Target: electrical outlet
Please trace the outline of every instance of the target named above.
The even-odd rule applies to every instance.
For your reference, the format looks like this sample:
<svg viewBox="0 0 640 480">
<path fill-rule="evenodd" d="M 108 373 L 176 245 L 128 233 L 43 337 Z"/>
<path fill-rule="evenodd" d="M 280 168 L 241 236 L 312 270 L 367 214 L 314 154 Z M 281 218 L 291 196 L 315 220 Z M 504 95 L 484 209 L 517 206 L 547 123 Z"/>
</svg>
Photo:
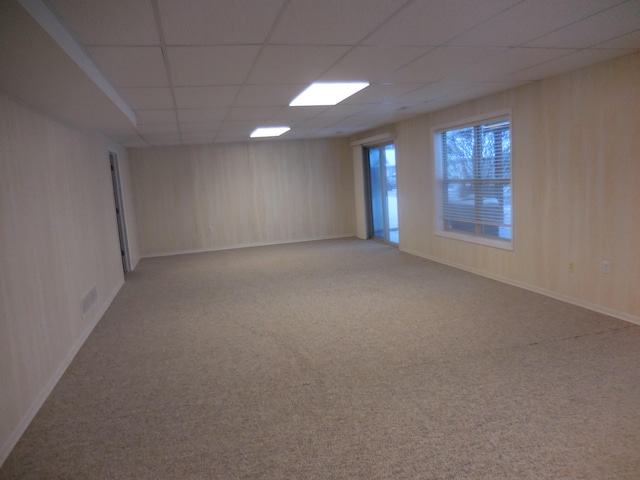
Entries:
<svg viewBox="0 0 640 480">
<path fill-rule="evenodd" d="M 610 261 L 606 260 L 605 259 L 602 263 L 602 272 L 605 274 L 610 274 L 611 266 Z"/>
<path fill-rule="evenodd" d="M 568 266 L 568 272 L 570 273 L 574 273 L 575 271 L 575 262 L 573 261 L 569 261 Z"/>
</svg>

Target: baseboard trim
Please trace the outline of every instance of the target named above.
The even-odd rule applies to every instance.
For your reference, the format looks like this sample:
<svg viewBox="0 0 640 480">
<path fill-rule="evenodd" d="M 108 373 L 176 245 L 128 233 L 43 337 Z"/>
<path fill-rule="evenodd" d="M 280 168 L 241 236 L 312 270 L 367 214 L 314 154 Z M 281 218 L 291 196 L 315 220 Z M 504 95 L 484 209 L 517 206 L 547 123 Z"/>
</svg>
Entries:
<svg viewBox="0 0 640 480">
<path fill-rule="evenodd" d="M 355 234 L 345 234 L 330 236 L 299 239 L 285 241 L 269 242 L 263 242 L 240 244 L 226 246 L 201 249 L 184 250 L 168 252 L 152 253 L 141 255 L 141 258 L 149 258 L 169 256 L 198 253 L 203 253 L 236 249 L 287 244 L 326 240 L 345 238 L 354 238 Z"/>
<path fill-rule="evenodd" d="M 0 467 L 2 466 L 19 440 L 22 436 L 35 416 L 51 393 L 62 376 L 80 349 L 109 307 L 124 284 L 123 278 L 101 306 L 95 313 L 94 317 L 68 352 L 47 383 L 25 414 L 20 422 L 12 432 L 4 444 L 0 449 Z"/>
<path fill-rule="evenodd" d="M 640 317 L 606 307 L 552 291 L 540 287 L 497 275 L 487 272 L 450 262 L 409 249 L 401 249 L 403 252 L 468 272 L 507 284 L 521 288 L 565 302 L 635 324 L 640 326 Z"/>
</svg>

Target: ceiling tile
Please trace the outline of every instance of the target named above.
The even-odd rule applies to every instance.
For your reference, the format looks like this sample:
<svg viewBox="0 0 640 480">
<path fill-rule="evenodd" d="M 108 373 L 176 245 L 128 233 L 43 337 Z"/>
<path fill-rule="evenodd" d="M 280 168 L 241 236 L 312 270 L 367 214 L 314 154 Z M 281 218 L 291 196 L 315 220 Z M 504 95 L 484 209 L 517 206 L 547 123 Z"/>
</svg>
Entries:
<svg viewBox="0 0 640 480">
<path fill-rule="evenodd" d="M 116 142 L 121 144 L 125 143 L 138 142 L 143 141 L 138 133 L 133 127 L 130 127 L 125 129 L 117 129 L 107 128 L 103 130 L 103 133 Z"/>
<path fill-rule="evenodd" d="M 614 49 L 585 49 L 544 63 L 528 69 L 523 70 L 505 77 L 505 80 L 519 81 L 520 80 L 537 80 L 564 73 L 590 65 L 630 53 L 623 49 L 618 50 Z"/>
<path fill-rule="evenodd" d="M 636 31 L 616 38 L 612 40 L 596 45 L 597 48 L 627 49 L 640 49 L 640 30 L 636 30 Z"/>
<path fill-rule="evenodd" d="M 245 142 L 249 140 L 249 133 L 244 134 L 240 134 L 235 132 L 218 132 L 214 139 L 214 143 L 223 143 L 228 144 L 232 143 Z"/>
<path fill-rule="evenodd" d="M 335 123 L 339 121 L 343 117 L 324 117 L 322 118 L 317 117 L 308 119 L 299 125 L 299 128 L 306 129 L 312 129 L 323 128 L 331 126 Z"/>
<path fill-rule="evenodd" d="M 166 146 L 179 145 L 181 142 L 181 138 L 179 134 L 148 134 L 143 136 L 144 140 L 150 145 L 155 146 Z"/>
<path fill-rule="evenodd" d="M 174 88 L 174 92 L 176 100 L 177 108 L 182 109 L 216 107 L 228 107 L 232 105 L 236 96 L 240 89 L 240 86 L 231 86 L 227 85 L 225 86 L 189 87 L 178 87 Z"/>
<path fill-rule="evenodd" d="M 529 83 L 526 81 L 506 81 L 504 82 L 491 82 L 477 83 L 464 90 L 459 92 L 460 98 L 468 99 L 472 99 L 505 91 Z"/>
<path fill-rule="evenodd" d="M 314 138 L 337 137 L 343 137 L 359 131 L 359 128 L 349 127 L 329 127 L 327 128 L 318 128 L 312 130 L 303 137 L 306 138 Z"/>
<path fill-rule="evenodd" d="M 384 77 L 428 52 L 431 47 L 357 47 L 350 51 L 335 65 L 321 77 L 321 81 L 361 81 L 374 82 Z"/>
<path fill-rule="evenodd" d="M 321 0 L 297 0 L 288 4 L 269 40 L 270 43 L 281 44 L 352 45 L 356 44 L 404 4 L 406 0 Z"/>
<path fill-rule="evenodd" d="M 193 123 L 180 123 L 180 130 L 184 136 L 186 134 L 200 134 L 207 133 L 212 134 L 221 128 L 222 122 L 220 121 L 203 121 L 205 122 Z"/>
<path fill-rule="evenodd" d="M 147 135 L 152 135 L 156 134 L 161 135 L 179 135 L 178 125 L 174 121 L 174 123 L 159 124 L 141 125 L 137 126 L 136 129 L 146 140 Z"/>
<path fill-rule="evenodd" d="M 221 124 L 217 124 L 214 128 L 204 129 L 197 131 L 183 130 L 181 135 L 184 140 L 189 138 L 193 139 L 198 138 L 207 138 L 212 139 L 215 135 Z"/>
<path fill-rule="evenodd" d="M 175 111 L 171 109 L 167 110 L 159 109 L 161 110 L 139 110 L 135 111 L 138 126 L 142 125 L 153 124 L 165 124 L 177 121 Z"/>
<path fill-rule="evenodd" d="M 106 127 L 101 130 L 104 133 L 110 136 L 113 135 L 137 135 L 135 128 L 136 127 L 132 125 L 125 127 Z"/>
<path fill-rule="evenodd" d="M 395 101 L 391 102 L 387 102 L 375 105 L 371 105 L 364 111 L 360 115 L 372 116 L 377 115 L 393 115 L 397 113 L 405 110 L 410 107 L 403 106 L 401 103 Z"/>
<path fill-rule="evenodd" d="M 119 87 L 164 87 L 169 86 L 161 49 L 157 47 L 91 47 L 87 49 L 95 60 L 98 66 L 114 86 Z"/>
<path fill-rule="evenodd" d="M 281 109 L 270 118 L 270 122 L 284 124 L 292 126 L 300 124 L 308 119 L 316 116 L 327 109 L 329 107 L 323 106 L 288 107 L 288 106 Z"/>
<path fill-rule="evenodd" d="M 452 94 L 466 89 L 470 86 L 470 82 L 456 81 L 450 81 L 446 82 L 438 82 L 430 83 L 412 92 L 394 99 L 394 103 L 401 107 L 409 107 L 416 104 L 421 104 L 426 102 L 430 102 L 443 96 Z"/>
<path fill-rule="evenodd" d="M 442 44 L 511 6 L 521 0 L 448 0 L 446 1 L 420 1 L 414 2 L 365 40 L 364 44 L 390 46 L 436 46 Z"/>
<path fill-rule="evenodd" d="M 331 117 L 342 117 L 354 115 L 358 114 L 364 111 L 369 108 L 370 104 L 340 104 L 333 106 L 331 106 L 319 114 L 318 113 L 318 118 Z"/>
<path fill-rule="evenodd" d="M 166 42 L 169 45 L 236 45 L 259 44 L 264 41 L 283 4 L 283 0 L 266 0 L 254 1 L 250 3 L 233 0 L 159 0 L 158 4 Z"/>
<path fill-rule="evenodd" d="M 395 112 L 386 113 L 382 112 L 377 112 L 373 114 L 369 114 L 367 111 L 358 117 L 370 124 L 370 128 L 374 128 L 386 124 L 406 119 L 414 116 L 420 111 L 418 106 L 411 114 L 406 115 L 401 113 Z"/>
<path fill-rule="evenodd" d="M 190 145 L 207 144 L 212 143 L 215 136 L 215 132 L 210 134 L 192 134 L 182 135 L 182 145 Z"/>
<path fill-rule="evenodd" d="M 231 121 L 251 121 L 253 120 L 263 122 L 267 121 L 274 115 L 279 112 L 280 108 L 276 107 L 234 107 L 230 109 L 227 119 Z"/>
<path fill-rule="evenodd" d="M 279 114 L 269 118 L 268 122 L 262 123 L 258 126 L 287 126 L 293 129 L 297 128 L 300 125 L 304 123 L 307 120 L 303 118 L 289 118 L 283 117 Z"/>
<path fill-rule="evenodd" d="M 449 45 L 468 46 L 518 46 L 570 24 L 611 6 L 624 0 L 605 1 L 601 0 L 527 0 L 509 9 L 455 38 Z"/>
<path fill-rule="evenodd" d="M 48 0 L 47 2 L 60 20 L 75 33 L 80 42 L 86 45 L 99 45 L 103 46 L 112 45 L 159 45 L 159 40 L 151 0 Z"/>
<path fill-rule="evenodd" d="M 640 0 L 631 0 L 622 4 L 604 11 L 545 36 L 529 43 L 528 46 L 539 47 L 568 48 L 582 48 L 592 46 L 615 39 L 623 35 L 636 31 L 640 25 Z"/>
<path fill-rule="evenodd" d="M 366 104 L 387 102 L 402 95 L 417 89 L 424 85 L 424 81 L 419 83 L 392 83 L 374 84 L 360 91 L 354 95 L 344 100 L 341 104 Z"/>
<path fill-rule="evenodd" d="M 494 81 L 498 81 L 511 74 L 569 54 L 575 51 L 571 49 L 563 49 L 521 48 L 517 47 L 509 50 L 489 58 L 482 62 L 468 68 L 463 69 L 448 77 L 447 80 L 473 81 L 477 82 Z"/>
<path fill-rule="evenodd" d="M 460 70 L 470 65 L 477 64 L 485 59 L 496 55 L 506 50 L 494 47 L 482 47 L 478 48 L 470 47 L 439 47 L 430 52 L 416 61 L 389 76 L 386 80 L 393 82 L 432 82 L 437 81 L 452 73 Z"/>
<path fill-rule="evenodd" d="M 245 139 L 245 140 L 249 138 L 249 135 L 256 127 L 255 121 L 229 121 L 224 122 L 221 126 L 217 134 L 217 138 L 221 136 L 236 137 L 241 137 Z"/>
<path fill-rule="evenodd" d="M 318 129 L 314 128 L 304 128 L 298 127 L 286 133 L 289 139 L 300 139 L 317 138 L 322 135 L 315 135 Z"/>
<path fill-rule="evenodd" d="M 341 119 L 337 122 L 332 125 L 332 127 L 340 128 L 347 127 L 347 128 L 352 127 L 358 130 L 362 130 L 373 127 L 379 123 L 384 123 L 385 119 L 381 119 L 374 115 L 357 115 L 353 116 L 347 117 Z"/>
<path fill-rule="evenodd" d="M 174 86 L 201 86 L 224 85 L 238 85 L 243 83 L 260 49 L 258 46 L 193 46 L 191 47 L 171 47 L 167 48 L 171 74 Z"/>
<path fill-rule="evenodd" d="M 425 108 L 425 113 L 430 112 L 434 112 L 452 106 L 456 105 L 458 103 L 455 96 L 444 96 L 439 99 L 429 103 L 423 104 Z"/>
<path fill-rule="evenodd" d="M 178 109 L 178 117 L 180 122 L 188 123 L 197 122 L 203 122 L 222 121 L 227 115 L 230 109 L 226 108 L 212 108 L 208 109 Z"/>
<path fill-rule="evenodd" d="M 265 47 L 248 79 L 248 83 L 253 84 L 259 83 L 274 84 L 307 84 L 314 81 L 333 64 L 348 51 L 348 47 L 306 46 L 269 46 Z"/>
<path fill-rule="evenodd" d="M 150 88 L 138 87 L 136 88 L 119 88 L 118 91 L 122 97 L 128 104 L 132 108 L 135 110 L 152 109 L 162 109 L 173 108 L 173 101 L 170 88 Z"/>
<path fill-rule="evenodd" d="M 305 84 L 299 84 L 295 85 L 247 85 L 242 87 L 236 99 L 234 106 L 288 106 L 291 101 L 303 90 L 308 86 Z"/>
</svg>

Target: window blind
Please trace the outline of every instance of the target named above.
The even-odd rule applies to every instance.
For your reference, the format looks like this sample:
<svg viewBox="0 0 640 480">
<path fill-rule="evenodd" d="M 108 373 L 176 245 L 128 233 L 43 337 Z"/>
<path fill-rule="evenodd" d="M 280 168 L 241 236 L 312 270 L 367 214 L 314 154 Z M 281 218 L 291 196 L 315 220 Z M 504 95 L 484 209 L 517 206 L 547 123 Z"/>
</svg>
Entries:
<svg viewBox="0 0 640 480">
<path fill-rule="evenodd" d="M 443 230 L 504 240 L 511 240 L 511 147 L 510 124 L 508 117 L 486 123 L 482 123 L 436 132 L 441 144 L 440 153 L 441 210 L 439 214 Z"/>
</svg>

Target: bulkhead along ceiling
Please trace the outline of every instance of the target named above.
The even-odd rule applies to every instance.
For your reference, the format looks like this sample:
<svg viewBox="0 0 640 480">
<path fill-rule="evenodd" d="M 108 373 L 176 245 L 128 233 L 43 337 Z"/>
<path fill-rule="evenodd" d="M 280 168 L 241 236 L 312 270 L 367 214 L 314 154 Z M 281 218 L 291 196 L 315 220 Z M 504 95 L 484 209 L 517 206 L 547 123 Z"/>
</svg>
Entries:
<svg viewBox="0 0 640 480">
<path fill-rule="evenodd" d="M 39 110 L 76 125 L 99 130 L 125 146 L 169 145 L 249 141 L 249 135 L 258 126 L 290 126 L 281 140 L 349 135 L 640 50 L 640 0 L 115 0 L 0 0 L 0 89 Z M 312 82 L 361 81 L 371 85 L 334 106 L 292 107 L 288 104 Z"/>
</svg>

